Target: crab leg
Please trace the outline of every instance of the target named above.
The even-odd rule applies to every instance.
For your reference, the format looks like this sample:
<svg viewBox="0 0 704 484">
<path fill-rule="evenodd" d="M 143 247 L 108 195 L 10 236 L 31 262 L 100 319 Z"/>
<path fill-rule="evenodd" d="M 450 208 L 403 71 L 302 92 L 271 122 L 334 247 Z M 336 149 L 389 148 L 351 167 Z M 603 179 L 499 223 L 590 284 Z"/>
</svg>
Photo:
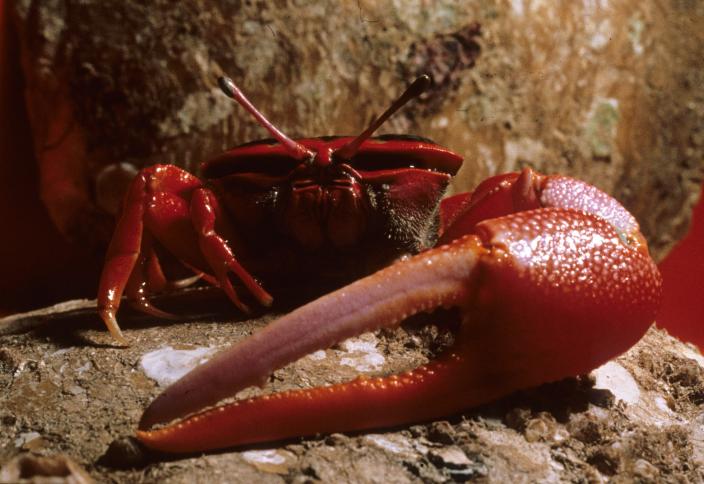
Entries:
<svg viewBox="0 0 704 484">
<path fill-rule="evenodd" d="M 203 256 L 212 270 L 220 286 L 235 305 L 245 313 L 249 312 L 249 308 L 239 298 L 229 279 L 228 275 L 231 271 L 258 300 L 263 306 L 271 306 L 272 298 L 259 284 L 241 265 L 237 260 L 227 242 L 216 231 L 216 214 L 222 216 L 216 197 L 209 189 L 201 188 L 194 191 L 191 203 L 191 216 L 193 224 L 198 233 L 198 239 Z"/>
<path fill-rule="evenodd" d="M 570 376 L 585 373 L 625 351 L 643 335 L 654 318 L 660 295 L 660 277 L 644 246 L 627 242 L 637 236 L 624 237 L 606 220 L 576 209 L 544 208 L 479 222 L 468 236 L 393 265 L 290 313 L 246 340 L 223 352 L 170 387 L 146 409 L 137 437 L 149 447 L 170 452 L 200 451 L 324 432 L 356 430 L 400 424 L 442 416 L 489 401 L 513 391 Z M 250 385 L 261 383 L 273 370 L 315 350 L 377 327 L 395 325 L 410 315 L 442 306 L 460 306 L 464 321 L 454 345 L 435 362 L 402 375 L 257 397 L 204 411 L 169 426 L 150 430 L 151 425 L 167 422 L 210 405 Z"/>
<path fill-rule="evenodd" d="M 130 304 L 137 309 L 147 314 L 157 317 L 168 319 L 175 319 L 177 316 L 161 310 L 153 306 L 149 300 L 148 295 L 162 290 L 166 287 L 168 283 L 163 273 L 159 262 L 153 247 L 153 242 L 149 233 L 143 233 L 141 243 L 140 254 L 125 287 L 125 293 Z"/>
<path fill-rule="evenodd" d="M 99 313 L 113 337 L 121 344 L 127 344 L 115 316 L 120 303 L 120 299 L 135 265 L 139 259 L 143 233 L 144 208 L 146 197 L 146 179 L 142 176 L 138 176 L 132 184 L 126 198 L 124 212 L 118 223 L 114 236 L 110 244 L 106 258 L 106 263 L 101 276 L 98 292 L 98 305 Z"/>
<path fill-rule="evenodd" d="M 126 197 L 122 214 L 109 247 L 98 291 L 98 304 L 99 314 L 114 337 L 120 344 L 128 345 L 115 318 L 124 291 L 137 309 L 158 317 L 172 316 L 152 306 L 146 297 L 169 286 L 163 274 L 153 246 L 155 242 L 165 247 L 185 265 L 212 284 L 221 286 L 233 303 L 246 313 L 249 309 L 240 299 L 228 277 L 232 273 L 263 306 L 271 305 L 272 298 L 236 259 L 230 246 L 235 240 L 215 197 L 196 177 L 172 165 L 154 165 L 141 171 L 132 183 Z M 229 241 L 216 232 L 216 217 L 222 227 L 228 227 Z M 173 285 L 186 284 L 194 280 L 190 278 L 183 281 L 176 281 Z"/>
</svg>

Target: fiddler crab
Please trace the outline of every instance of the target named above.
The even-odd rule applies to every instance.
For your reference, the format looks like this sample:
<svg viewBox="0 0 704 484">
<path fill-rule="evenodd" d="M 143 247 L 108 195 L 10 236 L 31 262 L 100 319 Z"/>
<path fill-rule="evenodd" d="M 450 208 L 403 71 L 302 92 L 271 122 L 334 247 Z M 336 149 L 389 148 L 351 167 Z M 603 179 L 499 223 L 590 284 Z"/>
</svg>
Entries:
<svg viewBox="0 0 704 484">
<path fill-rule="evenodd" d="M 202 179 L 170 164 L 144 168 L 131 183 L 106 259 L 98 294 L 99 313 L 118 343 L 126 342 L 115 317 L 122 297 L 152 316 L 170 316 L 150 303 L 149 296 L 168 286 L 156 250 L 159 245 L 210 283 L 221 288 L 240 310 L 250 310 L 242 295 L 264 307 L 273 303 L 269 290 L 283 281 L 328 277 L 333 285 L 354 281 L 287 314 L 201 365 L 166 389 L 144 412 L 136 437 L 148 447 L 167 452 L 194 452 L 316 434 L 388 427 L 447 416 L 522 389 L 586 373 L 626 351 L 640 339 L 654 319 L 660 302 L 661 278 L 635 219 L 618 201 L 593 186 L 567 176 L 539 174 L 530 169 L 494 176 L 482 182 L 474 191 L 442 199 L 446 187 L 463 162 L 461 157 L 427 139 L 402 135 L 372 136 L 376 129 L 401 106 L 427 88 L 431 79 L 422 75 L 361 135 L 291 139 L 269 122 L 227 77 L 219 81 L 224 92 L 243 106 L 274 137 L 234 148 L 202 164 Z M 416 313 L 458 307 L 462 322 L 452 345 L 434 361 L 405 373 L 376 378 L 360 377 L 347 383 L 271 394 L 215 405 L 246 387 L 262 384 L 271 372 L 305 355 L 364 332 L 397 325 Z"/>
</svg>

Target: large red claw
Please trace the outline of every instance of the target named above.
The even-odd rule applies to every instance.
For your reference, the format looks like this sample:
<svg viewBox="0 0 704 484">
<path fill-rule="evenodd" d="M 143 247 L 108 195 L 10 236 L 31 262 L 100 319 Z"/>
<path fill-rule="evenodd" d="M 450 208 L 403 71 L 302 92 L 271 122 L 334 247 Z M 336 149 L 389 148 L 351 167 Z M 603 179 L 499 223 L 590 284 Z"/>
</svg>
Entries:
<svg viewBox="0 0 704 484">
<path fill-rule="evenodd" d="M 544 208 L 479 222 L 473 234 L 398 263 L 297 309 L 193 371 L 168 389 L 152 403 L 143 416 L 138 437 L 146 446 L 168 452 L 192 452 L 321 433 L 357 430 L 401 424 L 444 416 L 494 399 L 520 389 L 587 372 L 627 350 L 644 334 L 655 316 L 660 296 L 660 275 L 644 247 L 603 219 L 575 209 Z M 148 430 L 152 425 L 168 421 L 213 404 L 245 387 L 261 382 L 270 372 L 306 354 L 362 332 L 399 323 L 404 317 L 441 306 L 461 306 L 464 321 L 454 344 L 439 360 L 405 374 L 375 379 L 360 378 L 348 383 L 257 397 L 206 410 L 166 427 Z"/>
<path fill-rule="evenodd" d="M 301 307 L 272 323 L 242 342 L 220 353 L 165 390 L 146 410 L 140 423 L 141 428 L 165 422 L 219 401 L 246 387 L 262 383 L 272 371 L 316 350 L 326 348 L 349 337 L 384 326 L 393 326 L 412 314 L 440 305 L 451 306 L 468 297 L 469 285 L 478 254 L 482 250 L 475 238 L 464 243 L 444 247 L 393 265 Z"/>
</svg>

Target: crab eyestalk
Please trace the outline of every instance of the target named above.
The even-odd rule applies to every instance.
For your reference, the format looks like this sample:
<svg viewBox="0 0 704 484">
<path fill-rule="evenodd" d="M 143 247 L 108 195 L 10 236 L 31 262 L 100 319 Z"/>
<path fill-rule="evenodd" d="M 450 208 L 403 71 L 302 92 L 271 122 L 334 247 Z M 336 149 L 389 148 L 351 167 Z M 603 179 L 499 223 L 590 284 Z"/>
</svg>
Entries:
<svg viewBox="0 0 704 484">
<path fill-rule="evenodd" d="M 221 89 L 227 96 L 236 101 L 247 111 L 256 118 L 260 125 L 269 131 L 275 139 L 277 139 L 290 153 L 293 158 L 300 161 L 311 159 L 314 157 L 314 153 L 287 136 L 269 121 L 248 99 L 237 86 L 231 78 L 224 76 L 218 77 L 218 83 Z"/>
<path fill-rule="evenodd" d="M 421 95 L 430 86 L 431 80 L 428 75 L 421 75 L 415 80 L 393 104 L 381 115 L 373 121 L 367 129 L 354 139 L 339 149 L 335 153 L 335 157 L 342 160 L 349 160 L 356 154 L 362 143 L 372 136 L 375 131 L 391 116 L 409 101 Z"/>
</svg>

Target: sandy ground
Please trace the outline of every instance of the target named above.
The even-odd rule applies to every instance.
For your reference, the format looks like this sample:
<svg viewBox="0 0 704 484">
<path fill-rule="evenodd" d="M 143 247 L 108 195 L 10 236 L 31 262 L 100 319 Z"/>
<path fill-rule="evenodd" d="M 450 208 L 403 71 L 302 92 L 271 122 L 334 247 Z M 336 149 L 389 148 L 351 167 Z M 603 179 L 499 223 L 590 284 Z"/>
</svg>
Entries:
<svg viewBox="0 0 704 484">
<path fill-rule="evenodd" d="M 227 311 L 227 304 L 218 296 L 196 291 L 186 300 L 164 301 L 172 309 L 203 308 L 220 313 L 219 317 L 193 315 L 179 324 L 167 324 L 124 311 L 121 321 L 132 344 L 128 349 L 115 348 L 96 315 L 93 301 L 70 301 L 54 307 L 0 320 L 0 482 L 11 482 L 38 472 L 66 475 L 81 468 L 97 482 L 525 482 L 591 481 L 700 482 L 704 477 L 704 368 L 704 357 L 656 328 L 625 355 L 584 377 L 564 381 L 514 395 L 487 406 L 433 422 L 353 434 L 332 434 L 207 454 L 174 458 L 145 451 L 131 439 L 141 412 L 165 382 L 191 363 L 179 357 L 192 356 L 196 362 L 203 353 L 243 338 L 272 319 L 272 314 L 246 321 Z M 437 316 L 411 322 L 399 329 L 366 334 L 322 352 L 315 353 L 273 374 L 264 390 L 247 390 L 241 395 L 344 381 L 358 374 L 382 374 L 407 369 L 424 362 L 452 339 L 446 322 L 452 315 Z"/>
</svg>

